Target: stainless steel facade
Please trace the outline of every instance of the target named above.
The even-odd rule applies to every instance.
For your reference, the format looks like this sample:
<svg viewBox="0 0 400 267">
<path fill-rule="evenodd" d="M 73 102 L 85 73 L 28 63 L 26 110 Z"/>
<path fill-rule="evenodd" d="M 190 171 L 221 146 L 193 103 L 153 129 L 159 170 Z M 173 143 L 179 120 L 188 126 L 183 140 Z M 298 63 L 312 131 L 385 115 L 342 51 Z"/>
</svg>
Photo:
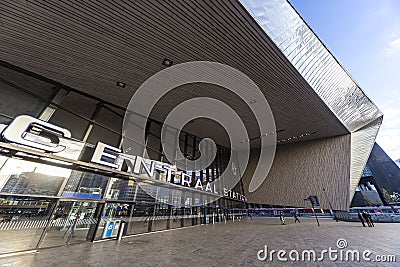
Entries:
<svg viewBox="0 0 400 267">
<path fill-rule="evenodd" d="M 361 176 L 362 171 L 367 161 L 382 121 L 383 114 L 361 89 L 346 70 L 334 57 L 287 0 L 260 1 L 252 0 L 242 0 L 241 2 L 253 16 L 260 26 L 272 40 L 297 70 L 335 115 L 351 133 L 351 159 L 350 182 L 350 200 L 353 196 L 355 189 Z"/>
</svg>

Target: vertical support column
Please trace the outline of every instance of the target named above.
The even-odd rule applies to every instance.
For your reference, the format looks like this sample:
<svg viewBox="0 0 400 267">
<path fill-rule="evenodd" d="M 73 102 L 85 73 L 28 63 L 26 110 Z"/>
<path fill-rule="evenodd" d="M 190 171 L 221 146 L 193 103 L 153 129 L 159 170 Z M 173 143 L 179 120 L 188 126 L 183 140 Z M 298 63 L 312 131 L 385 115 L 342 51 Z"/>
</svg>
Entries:
<svg viewBox="0 0 400 267">
<path fill-rule="evenodd" d="M 91 132 L 97 118 L 98 114 L 99 114 L 101 109 L 104 103 L 100 102 L 96 105 L 96 108 L 91 117 L 91 123 L 90 121 L 88 128 L 87 126 L 86 132 L 82 141 L 85 142 L 87 142 L 87 140 Z"/>
<path fill-rule="evenodd" d="M 95 224 L 91 224 L 87 235 L 86 238 L 86 240 L 92 242 L 95 240 L 99 227 L 101 223 L 101 215 L 102 215 L 104 211 L 105 203 L 97 203 L 96 209 L 94 215 L 92 216 L 96 219 L 96 223 Z"/>
<path fill-rule="evenodd" d="M 158 155 L 158 160 L 163 162 L 163 158 L 162 158 L 164 153 L 163 152 L 163 147 L 162 142 L 163 136 L 160 132 L 159 147 Z"/>
<path fill-rule="evenodd" d="M 173 213 L 172 205 L 168 205 L 167 211 L 168 215 L 167 223 L 166 225 L 166 229 L 171 229 L 171 220 L 173 220 L 173 216 L 172 211 Z"/>
<path fill-rule="evenodd" d="M 202 210 L 201 211 L 202 215 L 201 224 L 206 224 L 207 210 L 207 208 L 205 204 L 201 207 Z"/>
<path fill-rule="evenodd" d="M 173 157 L 174 162 L 171 163 L 175 165 L 176 165 L 177 152 L 178 148 L 180 151 L 180 145 L 179 132 L 177 129 L 175 132 L 174 144 L 173 145 L 174 151 L 173 155 L 174 159 Z"/>
<path fill-rule="evenodd" d="M 148 144 L 149 134 L 150 129 L 152 121 L 148 120 L 147 121 L 145 129 L 145 143 L 142 149 L 142 157 L 146 157 L 145 152 Z"/>
<path fill-rule="evenodd" d="M 193 159 L 195 158 L 196 152 L 196 145 L 197 147 L 196 137 L 194 136 L 192 136 L 193 140 L 192 155 Z M 191 188 L 192 187 L 194 187 L 196 183 L 196 171 L 193 171 L 192 176 Z"/>
<path fill-rule="evenodd" d="M 153 207 L 152 205 L 152 210 L 150 210 L 148 221 L 148 225 L 147 223 L 148 229 L 147 228 L 148 232 L 151 232 L 153 228 L 153 221 L 155 213 L 156 203 L 155 201 Z"/>
<path fill-rule="evenodd" d="M 46 106 L 38 117 L 38 119 L 45 121 L 49 121 L 49 120 L 56 110 L 58 105 L 62 102 L 63 98 L 69 93 L 69 91 L 58 86 L 55 87 L 55 92 L 49 101 L 48 101 Z"/>
<path fill-rule="evenodd" d="M 133 223 L 132 219 L 134 215 L 134 211 L 136 207 L 136 203 L 132 203 L 131 206 L 131 208 L 128 221 L 125 229 L 126 229 L 124 234 L 127 235 L 131 234 L 131 230 L 132 230 Z M 128 229 L 129 227 L 129 231 Z"/>
<path fill-rule="evenodd" d="M 210 169 L 211 167 L 211 175 L 209 183 L 210 182 L 215 181 L 216 177 L 215 178 L 216 169 L 215 171 L 216 167 L 216 163 L 217 157 L 218 156 L 216 152 L 215 155 L 216 155 L 212 163 L 211 164 Z M 214 152 L 213 150 L 212 153 Z"/>
<path fill-rule="evenodd" d="M 181 211 L 182 215 L 180 222 L 180 226 L 183 227 L 184 227 L 184 223 L 186 214 L 185 211 L 185 207 L 183 207 L 185 206 L 181 207 Z"/>
<path fill-rule="evenodd" d="M 60 200 L 58 199 L 54 202 L 54 206 L 53 206 L 49 216 L 45 227 L 42 232 L 40 237 L 39 238 L 38 242 L 36 245 L 35 249 L 38 249 L 46 236 L 48 231 L 49 231 L 51 224 L 52 221 L 57 208 L 58 208 Z"/>
<path fill-rule="evenodd" d="M 184 148 L 183 154 L 185 158 L 185 160 L 184 158 L 185 162 L 187 162 L 188 154 L 188 135 L 189 134 L 185 133 L 184 138 L 184 146 L 183 150 Z M 185 164 L 185 173 L 187 173 L 187 164 Z"/>
</svg>

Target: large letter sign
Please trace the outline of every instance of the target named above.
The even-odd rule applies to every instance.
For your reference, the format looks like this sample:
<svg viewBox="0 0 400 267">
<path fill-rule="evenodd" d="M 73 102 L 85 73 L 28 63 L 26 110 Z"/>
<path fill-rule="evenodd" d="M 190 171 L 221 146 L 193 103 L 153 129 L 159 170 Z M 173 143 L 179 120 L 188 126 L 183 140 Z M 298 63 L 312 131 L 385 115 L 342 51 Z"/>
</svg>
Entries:
<svg viewBox="0 0 400 267">
<path fill-rule="evenodd" d="M 67 138 L 71 138 L 71 132 L 68 130 L 35 118 L 26 115 L 22 115 L 15 118 L 12 122 L 2 133 L 3 138 L 10 142 L 19 144 L 46 151 L 47 152 L 57 153 L 63 151 L 66 147 L 59 144 L 59 137 Z M 30 133 L 31 130 L 39 132 L 39 134 Z"/>
</svg>

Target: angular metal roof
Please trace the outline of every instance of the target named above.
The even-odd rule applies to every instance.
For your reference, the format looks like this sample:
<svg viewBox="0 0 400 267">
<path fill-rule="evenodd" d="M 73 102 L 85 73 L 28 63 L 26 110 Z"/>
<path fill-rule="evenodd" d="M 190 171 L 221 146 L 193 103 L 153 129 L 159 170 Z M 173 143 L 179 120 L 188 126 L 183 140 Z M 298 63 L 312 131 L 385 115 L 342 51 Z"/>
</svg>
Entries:
<svg viewBox="0 0 400 267">
<path fill-rule="evenodd" d="M 350 187 L 352 196 L 376 137 L 383 115 L 286 0 L 264 1 L 150 1 L 121 1 L 117 2 L 99 1 L 39 1 L 35 2 L 7 1 L 2 2 L 0 12 L 0 56 L 1 60 L 124 107 L 126 107 L 135 90 L 149 77 L 164 68 L 161 64 L 164 58 L 172 59 L 175 64 L 199 60 L 215 61 L 234 67 L 249 76 L 260 88 L 270 105 L 275 118 L 277 129 L 285 129 L 278 134 L 278 140 L 284 140 L 307 133 L 316 133 L 295 140 L 291 139 L 287 143 L 351 134 L 351 154 Z M 177 103 L 200 94 L 229 102 L 243 119 L 251 138 L 259 136 L 259 132 L 252 116 L 241 101 L 219 87 L 194 83 L 175 90 L 156 107 L 152 115 L 156 119 L 162 120 Z M 123 89 L 115 87 L 115 81 L 123 81 L 127 85 Z M 193 131 L 201 135 L 206 127 L 193 127 Z"/>
<path fill-rule="evenodd" d="M 278 134 L 278 140 L 286 140 L 294 136 L 316 132 L 311 136 L 303 136 L 302 141 L 346 134 L 348 131 L 265 33 L 261 31 L 248 12 L 236 1 L 152 1 L 129 2 L 87 1 L 69 1 L 65 2 L 51 1 L 26 2 L 12 1 L 3 2 L 1 7 L 0 52 L 0 59 L 7 62 L 118 105 L 125 107 L 136 90 L 144 81 L 165 67 L 161 63 L 166 58 L 173 60 L 174 64 L 198 60 L 219 62 L 235 68 L 246 74 L 256 83 L 268 100 L 275 117 L 277 129 L 285 129 Z M 172 92 L 157 105 L 151 116 L 161 121 L 177 103 L 198 95 L 209 96 L 228 103 L 240 114 L 252 138 L 260 136 L 254 117 L 249 111 L 246 104 L 225 90 L 212 85 L 192 84 L 179 88 Z M 115 87 L 116 80 L 126 82 L 126 88 Z M 193 130 L 201 136 L 202 127 Z"/>
<path fill-rule="evenodd" d="M 336 59 L 290 4 L 287 0 L 266 1 L 242 0 L 243 5 L 253 16 L 259 25 L 274 42 L 282 52 L 335 115 L 351 133 L 351 156 L 350 193 L 352 197 L 373 146 L 377 134 L 382 121 L 383 114 L 361 89 L 350 75 Z"/>
</svg>

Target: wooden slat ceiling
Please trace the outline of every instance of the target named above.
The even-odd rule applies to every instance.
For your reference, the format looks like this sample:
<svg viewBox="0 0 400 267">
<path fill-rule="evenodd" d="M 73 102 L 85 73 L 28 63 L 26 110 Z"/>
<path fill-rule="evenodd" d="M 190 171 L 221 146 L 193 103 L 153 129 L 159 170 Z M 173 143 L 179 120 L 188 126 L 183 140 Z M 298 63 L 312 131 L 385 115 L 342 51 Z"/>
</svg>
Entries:
<svg viewBox="0 0 400 267">
<path fill-rule="evenodd" d="M 318 132 L 298 141 L 348 134 L 348 132 L 268 37 L 237 1 L 111 1 L 10 1 L 1 1 L 0 8 L 0 59 L 7 62 L 121 106 L 126 107 L 135 90 L 147 79 L 165 67 L 161 64 L 164 58 L 172 59 L 174 64 L 198 60 L 224 63 L 245 73 L 258 85 L 268 100 L 275 117 L 277 128 L 286 130 L 278 134 L 278 139 L 284 139 L 306 133 Z M 152 117 L 161 121 L 178 102 L 197 96 L 210 96 L 226 102 L 240 114 L 248 129 L 251 137 L 255 137 L 259 133 L 252 114 L 243 102 L 222 88 L 205 84 L 193 84 L 179 87 L 164 97 L 152 112 Z M 210 127 L 199 129 L 201 123 L 195 123 L 187 128 L 192 132 L 209 134 Z M 123 81 L 128 86 L 121 88 L 115 86 L 116 81 Z"/>
</svg>

